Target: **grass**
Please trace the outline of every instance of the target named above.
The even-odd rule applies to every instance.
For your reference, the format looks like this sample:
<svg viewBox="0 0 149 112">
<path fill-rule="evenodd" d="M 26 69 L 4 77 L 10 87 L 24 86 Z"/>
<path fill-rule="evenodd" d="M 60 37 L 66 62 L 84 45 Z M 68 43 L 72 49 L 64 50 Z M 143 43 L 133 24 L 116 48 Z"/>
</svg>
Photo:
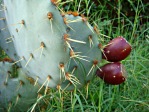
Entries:
<svg viewBox="0 0 149 112">
<path fill-rule="evenodd" d="M 127 39 L 131 44 L 133 49 L 130 56 L 126 59 L 121 62 L 125 65 L 127 72 L 127 81 L 120 85 L 116 86 L 105 84 L 102 80 L 97 77 L 95 77 L 93 81 L 89 84 L 88 96 L 85 88 L 81 90 L 75 90 L 71 92 L 64 92 L 60 95 L 58 91 L 50 90 L 50 94 L 46 95 L 41 100 L 40 98 L 42 107 L 37 105 L 37 110 L 41 111 L 54 112 L 96 112 L 149 112 L 149 69 L 148 71 L 149 65 L 149 24 L 147 14 L 147 8 L 149 5 L 142 0 L 136 0 L 132 2 L 131 0 L 118 0 L 118 2 L 110 2 L 107 0 L 104 1 L 100 0 L 94 0 L 98 1 L 99 5 L 97 6 L 90 0 L 74 0 L 74 2 L 70 2 L 64 7 L 65 11 L 71 10 L 74 11 L 78 11 L 82 14 L 84 14 L 88 17 L 91 24 L 93 25 L 96 23 L 101 31 L 101 33 L 106 35 L 111 38 L 100 36 L 99 35 L 99 39 L 102 44 L 106 44 L 111 39 L 121 35 Z M 124 8 L 128 9 L 125 3 L 126 1 L 131 9 L 135 16 L 126 16 Z M 101 64 L 102 65 L 108 62 L 103 61 Z M 111 8 L 107 8 L 107 3 Z M 145 18 L 145 22 L 141 21 Z M 115 15 L 113 15 L 113 10 L 114 12 Z"/>
<path fill-rule="evenodd" d="M 135 17 L 127 17 L 123 12 L 122 6 L 125 1 L 119 0 L 116 6 L 114 6 L 107 1 L 105 1 L 104 5 L 95 6 L 92 1 L 86 0 L 74 0 L 74 3 L 68 5 L 67 10 L 78 10 L 82 13 L 89 17 L 89 21 L 93 24 L 96 22 L 101 30 L 101 33 L 106 34 L 112 38 L 108 38 L 100 36 L 99 40 L 104 44 L 111 39 L 117 37 L 115 36 L 121 35 L 125 37 L 131 44 L 133 49 L 131 54 L 126 60 L 122 61 L 126 68 L 128 77 L 126 82 L 118 86 L 114 86 L 106 84 L 101 80 L 97 77 L 90 83 L 89 88 L 88 98 L 86 98 L 86 91 L 82 90 L 74 92 L 72 96 L 72 101 L 70 101 L 70 93 L 66 93 L 66 97 L 64 94 L 64 106 L 63 111 L 68 112 L 72 111 L 73 112 L 79 111 L 80 112 L 141 112 L 145 112 L 149 111 L 149 69 L 148 71 L 149 65 L 149 40 L 148 36 L 149 34 L 149 27 L 148 29 L 149 24 L 146 20 L 142 25 L 140 16 L 142 12 L 144 14 L 143 18 L 148 19 L 145 14 L 141 11 L 144 10 L 144 13 L 146 8 L 149 4 L 144 4 L 142 0 L 137 0 L 134 2 L 128 0 L 128 2 L 134 11 Z M 106 4 L 112 5 L 110 6 L 114 8 L 111 10 L 117 11 L 117 16 L 112 18 L 112 11 L 105 8 Z M 49 111 L 59 111 L 58 107 L 60 105 L 56 100 L 56 108 L 53 110 L 46 110 Z M 102 64 L 106 63 L 103 60 Z M 101 10 L 95 10 L 99 8 Z"/>
<path fill-rule="evenodd" d="M 58 94 L 54 94 L 55 98 L 51 99 L 48 104 L 48 108 L 45 109 L 45 111 L 52 112 L 64 111 L 65 112 L 123 112 L 145 112 L 149 111 L 149 69 L 148 71 L 149 65 L 149 37 L 148 38 L 149 32 L 149 27 L 148 29 L 149 24 L 146 20 L 143 24 L 141 19 L 148 19 L 145 13 L 146 8 L 149 4 L 145 4 L 142 0 L 137 0 L 133 2 L 129 0 L 127 1 L 134 12 L 135 16 L 127 17 L 123 12 L 122 6 L 125 1 L 119 0 L 117 5 L 113 6 L 113 4 L 107 1 L 103 3 L 99 1 L 99 5 L 97 7 L 91 0 L 74 0 L 74 2 L 68 3 L 65 7 L 66 11 L 72 10 L 76 11 L 80 10 L 80 13 L 84 14 L 88 17 L 91 24 L 93 25 L 96 23 L 101 30 L 101 33 L 106 35 L 110 37 L 110 38 L 99 36 L 99 40 L 105 45 L 108 41 L 117 36 L 121 35 L 125 37 L 131 44 L 133 49 L 132 52 L 128 58 L 121 62 L 125 65 L 127 72 L 127 81 L 121 85 L 115 86 L 105 84 L 102 80 L 97 77 L 89 84 L 89 89 L 88 98 L 86 98 L 86 90 L 76 90 L 73 92 L 65 92 L 62 97 L 63 102 L 59 102 L 60 98 L 59 99 Z M 107 3 L 112 7 L 110 11 L 106 6 Z M 113 9 L 117 15 L 113 17 L 112 13 Z M 104 60 L 101 64 L 102 65 L 106 63 Z M 140 15 L 144 15 L 141 18 Z"/>
</svg>

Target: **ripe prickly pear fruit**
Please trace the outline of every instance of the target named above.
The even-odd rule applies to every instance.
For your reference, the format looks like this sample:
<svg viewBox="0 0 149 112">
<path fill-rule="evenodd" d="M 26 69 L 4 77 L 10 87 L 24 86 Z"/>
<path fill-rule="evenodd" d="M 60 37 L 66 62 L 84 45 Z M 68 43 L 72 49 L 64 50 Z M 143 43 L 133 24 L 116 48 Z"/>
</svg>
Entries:
<svg viewBox="0 0 149 112">
<path fill-rule="evenodd" d="M 107 84 L 117 85 L 123 83 L 126 79 L 126 72 L 124 66 L 119 62 L 115 62 L 113 63 L 109 63 L 103 66 L 99 69 L 96 71 L 97 76 L 101 77 L 100 78 L 104 80 L 104 82 L 109 83 Z"/>
<path fill-rule="evenodd" d="M 120 36 L 116 38 L 115 38 L 109 42 L 106 46 L 106 47 L 103 48 L 103 58 L 111 62 L 118 62 L 126 58 L 130 53 L 132 49 L 130 44 L 128 43 L 126 39 L 121 36 Z"/>
</svg>

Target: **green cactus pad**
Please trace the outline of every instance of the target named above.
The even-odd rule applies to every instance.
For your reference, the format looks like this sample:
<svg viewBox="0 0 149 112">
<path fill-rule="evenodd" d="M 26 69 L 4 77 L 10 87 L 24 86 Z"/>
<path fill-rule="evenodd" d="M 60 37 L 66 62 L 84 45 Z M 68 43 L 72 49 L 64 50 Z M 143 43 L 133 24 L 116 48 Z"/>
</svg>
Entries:
<svg viewBox="0 0 149 112">
<path fill-rule="evenodd" d="M 68 32 L 67 36 L 68 35 L 70 39 L 74 39 L 74 41 L 70 41 L 70 46 L 71 46 L 74 53 L 76 53 L 73 58 L 73 54 L 69 65 L 69 70 L 70 74 L 71 72 L 76 66 L 76 70 L 74 72 L 74 76 L 79 80 L 80 84 L 76 85 L 77 88 L 79 88 L 83 86 L 90 81 L 94 77 L 96 69 L 97 69 L 101 60 L 101 52 L 98 46 L 99 44 L 98 37 L 96 33 L 92 27 L 87 21 L 83 21 L 83 18 L 79 16 L 76 17 L 72 15 L 65 15 L 64 19 L 66 20 L 66 28 L 70 30 Z M 67 88 L 70 89 L 74 88 L 74 85 L 70 86 Z M 66 83 L 62 84 L 64 87 L 69 84 L 65 82 Z M 81 42 L 76 42 L 79 41 Z"/>
<path fill-rule="evenodd" d="M 14 35 L 13 41 L 23 69 L 30 77 L 34 78 L 42 87 L 44 86 L 54 88 L 60 88 L 70 90 L 76 88 L 74 87 L 81 88 L 93 78 L 96 69 L 101 60 L 101 52 L 97 45 L 99 44 L 97 35 L 94 31 L 90 24 L 83 18 L 79 16 L 75 17 L 72 15 L 66 15 L 63 19 L 55 5 L 48 0 L 40 1 L 32 0 L 28 1 L 24 0 L 20 1 L 10 1 L 4 0 L 4 3 L 7 8 L 5 12 L 6 19 L 8 24 L 9 32 L 10 30 L 11 35 Z"/>
<path fill-rule="evenodd" d="M 29 0 L 31 1 L 23 0 L 18 0 L 12 1 L 4 0 L 4 4 L 6 5 L 7 9 L 5 12 L 7 22 L 8 22 L 9 29 L 11 33 L 14 37 L 13 41 L 18 55 L 22 61 L 20 61 L 22 66 L 25 70 L 30 72 L 31 76 L 35 79 L 39 78 L 38 83 L 42 84 L 46 81 L 48 77 L 50 77 L 49 86 L 50 87 L 56 87 L 56 85 L 63 79 L 60 79 L 60 73 L 59 64 L 62 63 L 67 64 L 69 57 L 69 50 L 65 45 L 63 39 L 63 34 L 67 32 L 66 31 L 65 26 L 63 22 L 63 19 L 60 14 L 55 5 L 52 4 L 50 0 L 39 1 L 35 0 Z M 16 25 L 12 26 L 12 24 L 16 24 Z"/>
<path fill-rule="evenodd" d="M 0 108 L 1 112 L 3 107 L 4 108 L 8 111 L 8 110 L 13 112 L 16 111 L 23 112 L 27 110 L 36 100 L 37 96 L 37 93 L 38 87 L 32 85 L 30 80 L 28 80 L 28 79 L 21 69 L 18 70 L 18 74 L 19 74 L 17 78 L 12 78 L 13 73 L 12 64 L 7 62 L 0 62 L 0 104 L 1 110 Z"/>
<path fill-rule="evenodd" d="M 14 49 L 14 45 L 12 40 L 13 36 L 11 35 L 10 34 L 9 30 L 7 26 L 7 23 L 6 23 L 4 11 L 0 11 L 0 47 L 6 52 L 9 57 L 11 57 L 11 59 L 15 61 L 15 60 L 19 60 L 18 59 L 15 48 Z M 0 4 L 0 9 L 3 9 L 1 5 Z"/>
</svg>

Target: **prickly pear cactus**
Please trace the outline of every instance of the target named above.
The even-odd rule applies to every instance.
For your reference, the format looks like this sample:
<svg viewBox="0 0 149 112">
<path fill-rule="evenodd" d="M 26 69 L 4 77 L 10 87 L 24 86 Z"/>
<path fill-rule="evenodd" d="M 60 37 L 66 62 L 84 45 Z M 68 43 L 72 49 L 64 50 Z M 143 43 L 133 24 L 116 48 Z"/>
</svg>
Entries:
<svg viewBox="0 0 149 112">
<path fill-rule="evenodd" d="M 67 34 L 65 34 L 65 39 L 69 41 L 70 41 L 70 56 L 69 71 L 73 71 L 69 73 L 71 74 L 72 73 L 78 80 L 79 81 L 75 80 L 74 82 L 81 82 L 77 84 L 77 87 L 83 87 L 84 85 L 89 83 L 92 79 L 94 75 L 96 70 L 99 66 L 99 64 L 101 60 L 101 52 L 98 46 L 99 44 L 98 38 L 96 33 L 93 28 L 88 22 L 86 18 L 84 17 L 73 15 L 65 15 L 63 18 L 66 25 L 67 30 Z M 68 83 L 65 83 L 61 85 L 64 85 Z M 67 88 L 73 88 L 71 86 Z M 73 78 L 72 81 L 73 83 Z"/>
<path fill-rule="evenodd" d="M 7 110 L 8 111 L 12 112 L 17 111 L 21 112 L 25 111 L 35 102 L 37 97 L 37 93 L 38 87 L 31 84 L 31 80 L 27 77 L 26 76 L 20 68 L 17 72 L 18 73 L 13 73 L 14 71 L 14 66 L 13 68 L 12 63 L 4 62 L 0 62 L 0 111 L 2 112 Z"/>
<path fill-rule="evenodd" d="M 49 84 L 50 87 L 56 87 L 59 82 L 60 82 L 60 78 L 59 74 L 60 72 L 59 67 L 60 63 L 64 63 L 65 64 L 67 63 L 69 59 L 69 55 L 68 48 L 65 46 L 64 41 L 62 37 L 66 32 L 64 25 L 63 20 L 59 12 L 55 6 L 48 0 L 41 1 L 31 0 L 30 1 L 22 0 L 10 1 L 4 0 L 4 3 L 7 8 L 5 12 L 6 19 L 8 23 L 8 26 L 10 31 L 14 36 L 13 42 L 16 49 L 17 53 L 20 58 L 22 66 L 23 67 L 29 71 L 31 75 L 35 80 L 37 79 L 40 84 L 43 84 L 45 81 L 50 79 Z M 18 25 L 12 26 L 10 25 L 15 23 Z M 11 10 L 13 7 L 13 11 Z"/>
<path fill-rule="evenodd" d="M 67 15 L 63 17 L 58 10 L 54 1 L 46 0 L 42 1 L 32 0 L 29 1 L 25 0 L 18 0 L 12 1 L 4 0 L 4 4 L 7 9 L 5 11 L 5 15 L 9 30 L 11 35 L 13 35 L 13 42 L 17 53 L 20 59 L 14 63 L 20 62 L 22 66 L 24 71 L 37 82 L 41 84 L 41 88 L 37 91 L 39 92 L 43 86 L 60 89 L 64 89 L 71 90 L 76 87 L 78 88 L 82 87 L 92 79 L 96 69 L 101 60 L 101 52 L 98 46 L 98 39 L 96 33 L 89 23 L 88 23 L 86 18 L 75 15 Z"/>
</svg>

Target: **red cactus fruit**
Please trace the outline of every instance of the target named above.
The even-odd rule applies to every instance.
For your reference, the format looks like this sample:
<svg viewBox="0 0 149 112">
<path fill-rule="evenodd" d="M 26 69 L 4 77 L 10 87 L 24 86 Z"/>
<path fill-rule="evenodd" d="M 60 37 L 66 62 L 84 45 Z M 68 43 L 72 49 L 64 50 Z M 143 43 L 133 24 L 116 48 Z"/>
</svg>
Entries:
<svg viewBox="0 0 149 112">
<path fill-rule="evenodd" d="M 96 71 L 96 73 L 100 78 L 104 80 L 104 82 L 109 83 L 107 84 L 118 85 L 122 83 L 126 80 L 126 72 L 124 66 L 119 62 L 112 62 L 114 63 L 109 63 L 103 66 L 99 69 Z"/>
<path fill-rule="evenodd" d="M 120 36 L 116 38 L 115 38 L 109 42 L 106 46 L 106 47 L 103 48 L 103 59 L 105 59 L 111 62 L 118 62 L 124 59 L 130 54 L 131 50 L 132 49 L 130 44 L 128 43 L 126 39 L 121 36 Z"/>
</svg>

